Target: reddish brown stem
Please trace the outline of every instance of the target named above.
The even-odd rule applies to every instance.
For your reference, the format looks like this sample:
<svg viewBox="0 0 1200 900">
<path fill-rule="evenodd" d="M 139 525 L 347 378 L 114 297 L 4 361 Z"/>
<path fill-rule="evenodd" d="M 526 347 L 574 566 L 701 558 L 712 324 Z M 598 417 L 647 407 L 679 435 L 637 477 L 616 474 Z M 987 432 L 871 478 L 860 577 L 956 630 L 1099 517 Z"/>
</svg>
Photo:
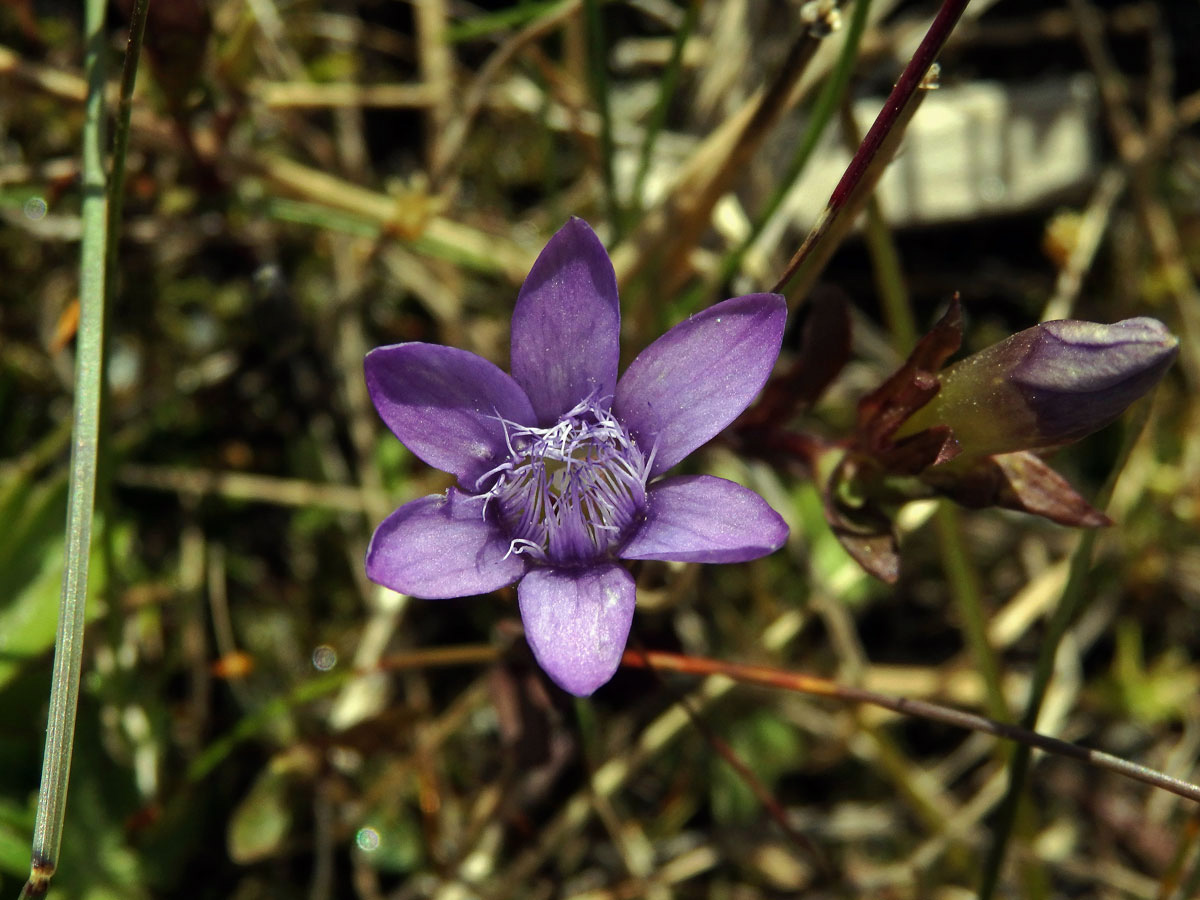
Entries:
<svg viewBox="0 0 1200 900">
<path fill-rule="evenodd" d="M 835 217 L 859 186 L 889 135 L 901 120 L 903 113 L 924 81 L 930 68 L 946 42 L 970 0 L 944 0 L 928 31 L 899 78 L 882 109 L 862 142 L 832 194 L 822 220 L 826 221 Z M 788 263 L 783 275 L 771 290 L 781 292 L 796 273 L 816 242 L 809 237 Z"/>
<path fill-rule="evenodd" d="M 624 666 L 674 671 L 694 675 L 723 675 L 740 682 L 877 706 L 907 716 L 914 716 L 1011 740 L 1048 752 L 1074 759 L 1117 773 L 1200 803 L 1200 786 L 1164 774 L 1103 752 L 1086 748 L 1017 726 L 999 722 L 986 717 L 923 701 L 892 696 L 853 686 L 843 685 L 821 677 L 760 666 L 747 665 L 660 651 L 625 651 L 622 662 Z"/>
</svg>

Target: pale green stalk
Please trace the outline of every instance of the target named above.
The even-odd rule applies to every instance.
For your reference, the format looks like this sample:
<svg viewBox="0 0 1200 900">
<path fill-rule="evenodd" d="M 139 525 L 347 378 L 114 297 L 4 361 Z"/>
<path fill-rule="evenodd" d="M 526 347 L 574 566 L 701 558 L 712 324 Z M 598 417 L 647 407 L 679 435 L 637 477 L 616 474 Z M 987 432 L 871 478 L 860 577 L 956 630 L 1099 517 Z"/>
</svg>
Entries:
<svg viewBox="0 0 1200 900">
<path fill-rule="evenodd" d="M 1003 692 L 1000 665 L 987 636 L 987 614 L 984 610 L 979 576 L 967 551 L 958 509 L 947 500 L 940 502 L 936 517 L 943 568 L 958 610 L 962 632 L 985 687 L 986 705 L 991 717 L 1007 722 L 1011 717 Z"/>
<path fill-rule="evenodd" d="M 1081 535 L 1070 562 L 1068 580 L 1042 640 L 1025 710 L 1020 722 L 1021 727 L 1034 730 L 1052 674 L 1059 644 L 1069 628 L 1085 609 L 1091 597 L 1085 593 L 1098 531 L 1086 529 Z M 995 892 L 1010 836 L 1016 822 L 1017 814 L 1031 758 L 1031 747 L 1018 744 L 1011 758 L 1007 790 L 997 814 L 997 821 L 982 875 L 979 900 L 989 900 Z M 1144 400 L 1137 411 L 1136 418 L 1127 424 L 1122 447 L 1110 476 L 1096 500 L 1095 507 L 1103 510 L 1108 504 L 1117 480 L 1148 418 L 1149 400 Z"/>
<path fill-rule="evenodd" d="M 111 234 L 104 159 L 105 129 L 104 0 L 86 0 L 85 16 L 87 92 L 81 154 L 82 190 L 81 211 L 80 314 L 76 351 L 75 402 L 62 587 L 42 773 L 32 846 L 30 875 L 21 897 L 44 895 L 57 866 L 62 839 L 80 683 L 98 452 L 103 371 L 103 338 L 109 262 L 116 250 L 108 244 Z M 129 102 L 149 0 L 138 0 L 132 16 L 130 53 L 122 83 L 122 104 L 114 168 L 122 172 L 129 125 Z M 118 189 L 122 181 L 119 175 L 113 180 Z"/>
<path fill-rule="evenodd" d="M 738 246 L 724 257 L 716 283 L 728 281 L 739 268 L 743 257 L 768 223 L 773 218 L 804 171 L 826 128 L 845 94 L 857 60 L 859 48 L 868 20 L 871 0 L 857 0 L 853 6 L 849 23 L 838 58 L 829 77 L 824 83 L 811 110 L 804 133 L 793 157 L 763 208 L 753 221 L 749 232 Z"/>
<path fill-rule="evenodd" d="M 696 25 L 701 7 L 701 0 L 690 0 L 684 18 L 673 38 L 671 54 L 660 81 L 658 97 L 643 139 L 631 199 L 634 208 L 640 211 L 644 206 L 642 192 L 657 138 L 665 122 L 669 104 L 675 92 L 682 67 L 684 48 Z"/>
<path fill-rule="evenodd" d="M 624 231 L 623 216 L 617 194 L 614 165 L 614 145 L 609 94 L 609 83 L 607 67 L 607 47 L 600 8 L 601 0 L 584 0 L 585 19 L 587 35 L 587 69 L 594 100 L 600 120 L 600 148 L 602 160 L 602 174 L 607 208 L 614 239 L 619 240 Z"/>
</svg>

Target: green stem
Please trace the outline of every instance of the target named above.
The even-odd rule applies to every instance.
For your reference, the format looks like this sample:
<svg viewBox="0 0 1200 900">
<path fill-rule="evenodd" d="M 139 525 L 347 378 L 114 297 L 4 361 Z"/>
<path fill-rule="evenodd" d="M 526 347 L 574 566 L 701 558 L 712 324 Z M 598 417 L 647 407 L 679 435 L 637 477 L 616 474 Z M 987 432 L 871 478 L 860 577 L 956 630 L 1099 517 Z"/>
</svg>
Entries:
<svg viewBox="0 0 1200 900">
<path fill-rule="evenodd" d="M 777 186 L 752 224 L 749 233 L 738 246 L 723 259 L 716 283 L 721 284 L 729 280 L 738 269 L 745 254 L 780 207 L 805 169 L 809 160 L 845 93 L 855 65 L 861 40 L 867 24 L 871 0 L 860 0 L 855 3 L 840 53 L 829 78 L 825 82 L 813 105 L 806 128 L 796 152 Z"/>
<path fill-rule="evenodd" d="M 906 356 L 915 346 L 918 340 L 917 328 L 898 250 L 876 194 L 872 194 L 866 202 L 864 236 L 872 262 L 873 276 L 894 348 L 902 356 Z M 844 102 L 841 107 L 843 133 L 852 153 L 861 142 L 850 103 Z"/>
<path fill-rule="evenodd" d="M 640 152 L 631 200 L 637 210 L 643 207 L 642 192 L 656 140 L 665 122 L 669 102 L 674 95 L 681 71 L 685 46 L 696 25 L 701 5 L 700 0 L 690 1 L 683 21 L 674 36 L 671 54 L 660 82 L 658 97 L 645 133 Z"/>
<path fill-rule="evenodd" d="M 899 253 L 881 209 L 878 199 L 874 195 L 867 201 L 864 228 L 864 238 L 871 256 L 875 261 L 875 280 L 883 313 L 893 340 L 893 345 L 901 355 L 907 355 L 915 346 L 919 337 L 905 282 L 882 278 L 882 272 L 891 269 L 900 270 Z"/>
<path fill-rule="evenodd" d="M 1070 562 L 1068 579 L 1041 644 L 1027 704 L 1019 724 L 1024 728 L 1034 730 L 1053 671 L 1058 648 L 1068 629 L 1085 609 L 1089 598 L 1085 593 L 1095 544 L 1099 531 L 1087 530 L 1081 536 Z M 1007 789 L 998 811 L 996 824 L 982 874 L 979 900 L 990 900 L 996 889 L 1011 833 L 1014 827 L 1031 759 L 1031 747 L 1017 746 L 1011 759 Z M 1100 509 L 1107 507 L 1117 480 L 1140 434 L 1148 416 L 1149 402 L 1143 401 L 1135 419 L 1127 424 L 1123 444 L 1110 477 L 1098 495 L 1095 506 Z"/>
<path fill-rule="evenodd" d="M 115 272 L 133 89 L 150 0 L 136 0 L 131 16 L 130 34 L 121 83 L 111 186 L 107 184 L 104 163 L 105 131 L 105 79 L 104 0 L 86 0 L 85 13 L 87 95 L 82 144 L 80 315 L 76 352 L 75 403 L 66 531 L 64 569 L 43 766 L 31 855 L 31 872 L 21 897 L 44 895 L 57 867 L 66 808 L 81 672 L 92 528 L 96 493 L 104 374 L 104 341 L 106 302 Z"/>
<path fill-rule="evenodd" d="M 601 0 L 584 0 L 588 50 L 588 73 L 594 100 L 600 120 L 600 145 L 602 160 L 602 171 L 608 214 L 613 232 L 614 241 L 619 240 L 624 230 L 621 210 L 617 196 L 614 168 L 614 147 L 609 99 L 609 87 L 607 67 L 607 47 L 600 9 Z"/>
<path fill-rule="evenodd" d="M 80 316 L 76 352 L 74 423 L 67 514 L 64 569 L 43 766 L 32 847 L 31 873 L 21 895 L 31 897 L 45 893 L 56 868 L 61 844 L 80 682 L 100 417 L 107 228 L 106 181 L 104 166 L 104 18 L 105 0 L 86 0 L 85 15 L 87 93 L 82 143 L 82 233 L 80 275 Z"/>
<path fill-rule="evenodd" d="M 986 619 L 978 575 L 964 546 L 958 509 L 944 500 L 939 506 L 936 517 L 939 535 L 943 569 L 949 582 L 962 622 L 963 632 L 975 664 L 984 682 L 989 713 L 994 718 L 1005 721 L 1011 716 L 1003 694 L 999 664 L 986 634 Z"/>
</svg>

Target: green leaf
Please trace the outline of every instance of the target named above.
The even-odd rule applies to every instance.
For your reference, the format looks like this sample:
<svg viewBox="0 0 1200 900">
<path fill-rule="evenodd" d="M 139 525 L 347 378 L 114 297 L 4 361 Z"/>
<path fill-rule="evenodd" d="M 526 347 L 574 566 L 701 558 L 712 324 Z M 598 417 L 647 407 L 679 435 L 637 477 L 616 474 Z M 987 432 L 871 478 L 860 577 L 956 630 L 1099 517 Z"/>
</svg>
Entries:
<svg viewBox="0 0 1200 900">
<path fill-rule="evenodd" d="M 803 755 L 803 744 L 800 733 L 791 725 L 782 721 L 770 710 L 760 710 L 735 724 L 729 743 L 733 752 L 770 791 L 780 775 L 796 764 L 797 758 Z M 732 824 L 753 820 L 761 814 L 761 805 L 753 791 L 736 771 L 724 760 L 714 754 L 713 803 L 715 817 L 724 824 Z"/>
<path fill-rule="evenodd" d="M 7 523 L 5 540 L 0 543 L 0 688 L 8 683 L 30 660 L 39 658 L 53 646 L 58 622 L 58 601 L 61 588 L 64 547 L 63 524 L 66 517 L 66 479 L 61 473 L 35 484 L 24 480 L 8 484 L 0 500 L 0 521 Z M 89 621 L 99 614 L 98 596 L 104 589 L 103 568 L 94 556 L 87 614 Z"/>
<path fill-rule="evenodd" d="M 240 864 L 254 863 L 275 855 L 280 851 L 292 827 L 292 813 L 288 799 L 290 777 L 285 767 L 273 762 L 261 771 L 247 794 L 238 805 L 230 819 L 227 835 L 227 846 L 231 859 Z"/>
<path fill-rule="evenodd" d="M 0 798 L 0 872 L 6 872 L 23 881 L 28 874 L 30 866 L 30 849 L 29 836 L 33 826 L 33 813 L 6 798 Z"/>
</svg>

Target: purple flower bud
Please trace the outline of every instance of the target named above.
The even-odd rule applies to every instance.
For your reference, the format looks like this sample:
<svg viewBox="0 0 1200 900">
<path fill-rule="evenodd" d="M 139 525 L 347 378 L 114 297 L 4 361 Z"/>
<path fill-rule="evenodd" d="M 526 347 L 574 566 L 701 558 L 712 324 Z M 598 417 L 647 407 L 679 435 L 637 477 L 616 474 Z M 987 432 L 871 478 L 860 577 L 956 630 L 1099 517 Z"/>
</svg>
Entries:
<svg viewBox="0 0 1200 900">
<path fill-rule="evenodd" d="M 1149 391 L 1160 379 L 1177 355 L 1178 339 L 1155 319 L 1140 316 L 1108 325 L 1077 320 L 1051 321 L 1022 331 L 951 366 L 940 374 L 941 389 L 935 398 L 905 423 L 902 435 L 936 424 L 950 425 L 965 457 L 1053 447 L 1075 442 L 1114 421 L 1126 407 Z"/>
</svg>

